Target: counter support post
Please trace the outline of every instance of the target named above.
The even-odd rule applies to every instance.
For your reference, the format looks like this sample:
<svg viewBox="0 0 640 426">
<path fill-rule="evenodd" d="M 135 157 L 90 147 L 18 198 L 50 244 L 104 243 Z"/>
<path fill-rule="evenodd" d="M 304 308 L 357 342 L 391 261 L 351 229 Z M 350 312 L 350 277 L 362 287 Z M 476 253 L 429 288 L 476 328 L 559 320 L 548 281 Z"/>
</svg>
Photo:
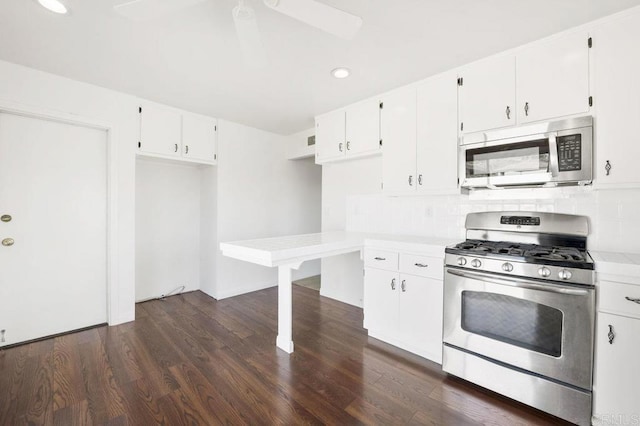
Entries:
<svg viewBox="0 0 640 426">
<path fill-rule="evenodd" d="M 277 347 L 290 354 L 294 351 L 294 345 L 292 339 L 292 270 L 300 267 L 301 263 L 290 265 L 280 265 L 278 268 L 278 335 L 276 341 Z"/>
</svg>

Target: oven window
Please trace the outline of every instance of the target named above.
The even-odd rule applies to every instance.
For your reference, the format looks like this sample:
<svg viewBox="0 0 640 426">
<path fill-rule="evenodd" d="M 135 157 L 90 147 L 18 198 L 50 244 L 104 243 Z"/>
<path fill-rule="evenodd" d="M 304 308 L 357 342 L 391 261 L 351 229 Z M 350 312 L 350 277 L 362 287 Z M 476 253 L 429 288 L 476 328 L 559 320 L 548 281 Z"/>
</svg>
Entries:
<svg viewBox="0 0 640 426">
<path fill-rule="evenodd" d="M 539 140 L 515 143 L 482 148 L 470 149 L 466 150 L 466 174 L 467 178 L 499 176 L 528 173 L 548 172 L 549 168 L 549 143 L 548 139 L 541 139 Z"/>
<path fill-rule="evenodd" d="M 561 347 L 563 327 L 563 316 L 562 311 L 548 306 L 509 296 L 485 292 L 462 291 L 462 327 L 465 331 L 483 336 L 533 351 L 556 357 L 561 356 Z"/>
</svg>

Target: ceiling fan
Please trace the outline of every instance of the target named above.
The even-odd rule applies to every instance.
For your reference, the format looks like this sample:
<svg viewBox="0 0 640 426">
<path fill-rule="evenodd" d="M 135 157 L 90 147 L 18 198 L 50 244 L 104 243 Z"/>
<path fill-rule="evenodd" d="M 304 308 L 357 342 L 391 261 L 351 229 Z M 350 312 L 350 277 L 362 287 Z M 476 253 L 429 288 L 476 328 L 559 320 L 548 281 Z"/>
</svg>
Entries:
<svg viewBox="0 0 640 426">
<path fill-rule="evenodd" d="M 338 37 L 349 40 L 354 37 L 362 25 L 362 18 L 315 0 L 261 0 L 264 5 L 278 12 Z M 245 60 L 249 65 L 260 67 L 266 66 L 266 55 L 260 35 L 254 10 L 245 0 L 238 0 L 237 6 L 232 10 L 232 14 L 241 49 Z M 114 6 L 115 11 L 128 18 L 137 21 L 154 19 L 209 0 L 133 0 Z"/>
</svg>

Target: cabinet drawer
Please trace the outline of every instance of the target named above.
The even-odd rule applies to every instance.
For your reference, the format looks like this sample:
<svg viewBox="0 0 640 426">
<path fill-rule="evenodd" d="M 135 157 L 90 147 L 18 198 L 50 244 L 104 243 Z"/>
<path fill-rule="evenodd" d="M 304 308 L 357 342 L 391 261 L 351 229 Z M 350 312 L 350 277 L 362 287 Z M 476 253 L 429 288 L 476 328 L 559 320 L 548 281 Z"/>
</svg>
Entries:
<svg viewBox="0 0 640 426">
<path fill-rule="evenodd" d="M 640 319 L 640 303 L 635 302 L 634 300 L 640 301 L 640 286 L 607 281 L 601 281 L 598 286 L 599 294 L 599 311 L 605 311 L 612 312 L 635 317 Z"/>
<path fill-rule="evenodd" d="M 438 279 L 443 280 L 443 258 L 425 256 L 408 254 L 400 254 L 400 271 L 403 273 Z"/>
<path fill-rule="evenodd" d="M 370 267 L 388 270 L 397 271 L 398 267 L 398 252 L 388 251 L 370 248 L 364 248 L 364 264 L 366 267 Z"/>
</svg>

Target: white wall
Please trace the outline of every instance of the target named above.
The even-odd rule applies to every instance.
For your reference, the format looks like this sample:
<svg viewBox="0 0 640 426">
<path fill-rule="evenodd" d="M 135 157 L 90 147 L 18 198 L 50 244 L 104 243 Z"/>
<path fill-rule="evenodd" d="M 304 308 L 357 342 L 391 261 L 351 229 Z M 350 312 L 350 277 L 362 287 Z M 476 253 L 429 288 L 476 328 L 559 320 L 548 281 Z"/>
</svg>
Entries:
<svg viewBox="0 0 640 426">
<path fill-rule="evenodd" d="M 293 160 L 307 158 L 315 158 L 315 145 L 308 145 L 308 137 L 315 135 L 315 128 L 313 128 L 288 136 L 288 146 L 286 152 L 287 158 Z"/>
<path fill-rule="evenodd" d="M 135 228 L 134 205 L 135 183 L 135 149 L 138 139 L 138 118 L 137 113 L 138 101 L 134 97 L 6 62 L 0 60 L 0 104 L 13 104 L 40 111 L 55 114 L 68 114 L 82 121 L 86 119 L 112 125 L 111 140 L 116 146 L 117 157 L 110 165 L 110 171 L 116 180 L 115 187 L 109 189 L 115 194 L 110 213 L 117 221 L 117 229 L 112 229 L 116 234 L 117 246 L 111 248 L 115 254 L 111 266 L 111 277 L 115 283 L 110 294 L 112 316 L 110 320 L 111 324 L 116 324 L 134 319 L 134 261 L 135 257 L 134 236 Z"/>
<path fill-rule="evenodd" d="M 312 190 L 320 180 L 321 168 L 309 161 L 290 161 L 286 159 L 287 137 L 282 136 L 226 121 L 220 119 L 218 130 L 217 203 L 217 238 L 218 242 L 317 232 L 319 197 L 319 192 Z M 207 283 L 201 289 L 216 298 L 223 298 L 275 285 L 277 281 L 277 270 L 223 257 L 218 249 L 216 281 Z"/>
<path fill-rule="evenodd" d="M 410 235 L 416 235 L 464 239 L 464 221 L 467 213 L 479 211 L 501 211 L 512 210 L 552 212 L 585 215 L 590 219 L 590 233 L 587 246 L 591 250 L 616 251 L 640 253 L 640 224 L 637 220 L 640 216 L 640 189 L 608 190 L 596 190 L 592 188 L 564 188 L 551 190 L 521 190 L 517 199 L 478 199 L 464 195 L 446 196 L 415 196 L 411 197 L 357 196 L 350 197 L 348 201 L 346 229 L 354 231 Z M 509 189 L 502 197 L 510 196 Z M 492 193 L 492 198 L 501 193 Z"/>
<path fill-rule="evenodd" d="M 376 194 L 381 192 L 382 172 L 382 164 L 380 156 L 363 159 L 325 164 L 322 168 L 322 231 L 345 230 L 347 225 L 346 206 L 347 199 L 352 196 L 362 194 Z M 362 271 L 363 265 L 358 253 L 322 258 L 321 277 L 321 294 L 356 306 L 362 306 L 363 292 L 363 278 Z"/>
<path fill-rule="evenodd" d="M 136 301 L 159 297 L 168 293 L 183 285 L 185 291 L 200 289 L 200 273 L 201 197 L 201 183 L 200 168 L 194 165 L 139 157 L 136 163 L 136 292 Z"/>
</svg>

